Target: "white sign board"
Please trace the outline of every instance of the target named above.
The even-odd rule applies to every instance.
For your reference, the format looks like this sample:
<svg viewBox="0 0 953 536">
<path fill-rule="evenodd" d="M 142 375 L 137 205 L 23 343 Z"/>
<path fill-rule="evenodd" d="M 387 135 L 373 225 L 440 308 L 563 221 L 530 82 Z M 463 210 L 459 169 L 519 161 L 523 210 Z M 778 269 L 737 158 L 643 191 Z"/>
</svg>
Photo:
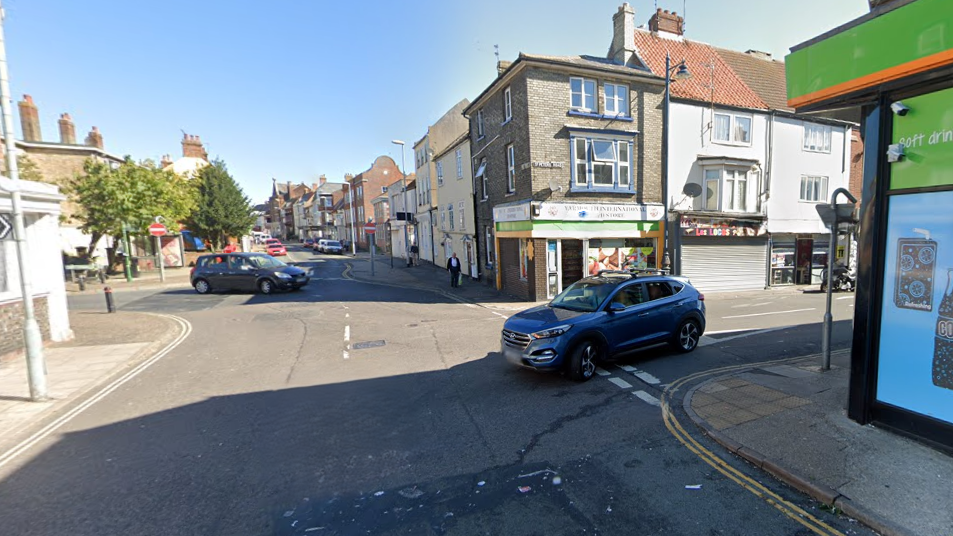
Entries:
<svg viewBox="0 0 953 536">
<path fill-rule="evenodd" d="M 497 222 L 503 222 L 526 221 L 530 220 L 530 202 L 526 200 L 526 202 L 514 205 L 498 206 L 493 209 L 494 221 Z"/>
<path fill-rule="evenodd" d="M 571 221 L 660 221 L 664 215 L 663 207 L 659 205 L 650 205 L 634 203 L 620 204 L 596 203 L 570 203 L 542 202 L 540 209 L 540 213 L 537 219 L 544 220 Z"/>
</svg>

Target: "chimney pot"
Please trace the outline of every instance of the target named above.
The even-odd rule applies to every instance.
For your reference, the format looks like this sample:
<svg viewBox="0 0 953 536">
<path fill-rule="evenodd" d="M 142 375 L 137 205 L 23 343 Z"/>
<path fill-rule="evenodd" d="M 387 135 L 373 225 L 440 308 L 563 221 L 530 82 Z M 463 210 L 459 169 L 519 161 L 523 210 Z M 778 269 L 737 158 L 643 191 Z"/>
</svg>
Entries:
<svg viewBox="0 0 953 536">
<path fill-rule="evenodd" d="M 75 145 L 76 141 L 75 126 L 72 121 L 70 115 L 67 113 L 62 113 L 58 122 L 60 135 L 60 142 L 63 144 Z"/>
<path fill-rule="evenodd" d="M 664 32 L 679 35 L 683 35 L 684 31 L 684 19 L 676 13 L 658 8 L 656 12 L 649 20 L 649 30 L 653 32 Z"/>
<path fill-rule="evenodd" d="M 93 126 L 90 132 L 87 136 L 85 140 L 85 146 L 95 147 L 100 149 L 104 149 L 103 138 L 97 127 Z"/>
<path fill-rule="evenodd" d="M 497 64 L 498 76 L 500 76 L 512 65 L 512 61 L 503 60 L 499 60 Z"/>
<path fill-rule="evenodd" d="M 18 103 L 23 139 L 29 142 L 38 142 L 42 141 L 42 137 L 38 113 L 38 109 L 31 96 L 25 94 L 23 100 Z"/>
</svg>

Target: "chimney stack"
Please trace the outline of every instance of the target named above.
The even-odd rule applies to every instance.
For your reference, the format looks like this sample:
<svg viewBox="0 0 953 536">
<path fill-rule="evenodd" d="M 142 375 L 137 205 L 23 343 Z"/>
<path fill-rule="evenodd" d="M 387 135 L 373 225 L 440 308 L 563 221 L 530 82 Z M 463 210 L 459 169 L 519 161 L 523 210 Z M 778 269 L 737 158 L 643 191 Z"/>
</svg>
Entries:
<svg viewBox="0 0 953 536">
<path fill-rule="evenodd" d="M 627 3 L 623 3 L 618 9 L 617 13 L 613 17 L 613 35 L 608 58 L 618 63 L 624 65 L 628 65 L 635 53 L 635 26 L 634 19 L 635 13 L 633 8 Z"/>
<path fill-rule="evenodd" d="M 193 135 L 185 134 L 182 141 L 182 147 L 183 157 L 197 158 L 207 160 L 208 156 L 201 141 L 199 136 Z"/>
<path fill-rule="evenodd" d="M 675 12 L 670 12 L 659 8 L 649 21 L 649 30 L 653 32 L 665 32 L 683 36 L 684 28 L 684 19 Z"/>
<path fill-rule="evenodd" d="M 161 157 L 160 163 L 160 167 L 163 169 L 173 164 L 174 163 L 171 157 L 171 155 L 166 154 Z"/>
<path fill-rule="evenodd" d="M 92 129 L 87 136 L 85 140 L 85 146 L 95 147 L 100 149 L 104 149 L 103 138 L 97 127 L 93 125 Z"/>
<path fill-rule="evenodd" d="M 38 109 L 31 96 L 25 94 L 23 100 L 18 103 L 23 137 L 23 140 L 29 142 L 40 142 L 42 139 L 38 114 Z"/>
<path fill-rule="evenodd" d="M 76 143 L 75 126 L 71 119 L 70 115 L 67 113 L 62 113 L 59 120 L 60 141 L 62 144 L 75 145 Z"/>
<path fill-rule="evenodd" d="M 503 60 L 499 60 L 497 64 L 498 76 L 500 76 L 512 65 L 512 61 Z"/>
<path fill-rule="evenodd" d="M 326 177 L 323 173 L 319 178 L 319 185 L 323 186 L 327 181 Z"/>
</svg>

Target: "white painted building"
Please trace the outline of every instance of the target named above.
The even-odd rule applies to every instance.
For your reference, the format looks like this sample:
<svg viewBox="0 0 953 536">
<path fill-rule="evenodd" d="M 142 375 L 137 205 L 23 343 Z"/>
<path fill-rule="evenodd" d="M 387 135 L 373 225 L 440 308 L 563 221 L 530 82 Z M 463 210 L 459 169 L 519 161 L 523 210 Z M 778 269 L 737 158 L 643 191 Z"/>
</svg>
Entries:
<svg viewBox="0 0 953 536">
<path fill-rule="evenodd" d="M 477 256 L 477 244 L 472 173 L 470 162 L 470 145 L 468 133 L 464 133 L 444 151 L 434 156 L 437 179 L 438 201 L 438 238 L 444 264 L 454 251 L 460 260 L 463 273 L 476 280 L 479 275 L 479 262 Z"/>
<path fill-rule="evenodd" d="M 410 244 L 414 243 L 415 237 L 413 222 L 407 222 L 406 217 L 413 217 L 416 196 L 415 175 L 409 175 L 403 183 L 399 180 L 389 185 L 387 191 L 389 211 L 388 227 L 391 233 L 390 241 L 394 257 L 406 260 L 408 257 Z M 407 234 L 407 240 L 405 243 L 405 226 Z"/>
</svg>

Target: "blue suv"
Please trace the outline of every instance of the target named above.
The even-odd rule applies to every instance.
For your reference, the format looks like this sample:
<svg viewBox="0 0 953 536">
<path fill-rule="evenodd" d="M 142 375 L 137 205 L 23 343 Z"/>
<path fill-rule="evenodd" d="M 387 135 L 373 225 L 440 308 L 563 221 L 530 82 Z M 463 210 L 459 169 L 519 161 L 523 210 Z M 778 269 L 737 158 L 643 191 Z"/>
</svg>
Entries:
<svg viewBox="0 0 953 536">
<path fill-rule="evenodd" d="M 634 271 L 602 271 L 596 276 L 587 277 L 571 285 L 547 304 L 522 311 L 505 321 L 501 339 L 502 354 L 513 364 L 540 370 L 565 370 L 573 380 L 584 381 L 593 376 L 598 360 L 609 360 L 636 349 L 667 342 L 681 352 L 689 352 L 695 349 L 706 327 L 704 297 L 685 278 L 667 275 L 660 270 L 638 270 Z"/>
</svg>

